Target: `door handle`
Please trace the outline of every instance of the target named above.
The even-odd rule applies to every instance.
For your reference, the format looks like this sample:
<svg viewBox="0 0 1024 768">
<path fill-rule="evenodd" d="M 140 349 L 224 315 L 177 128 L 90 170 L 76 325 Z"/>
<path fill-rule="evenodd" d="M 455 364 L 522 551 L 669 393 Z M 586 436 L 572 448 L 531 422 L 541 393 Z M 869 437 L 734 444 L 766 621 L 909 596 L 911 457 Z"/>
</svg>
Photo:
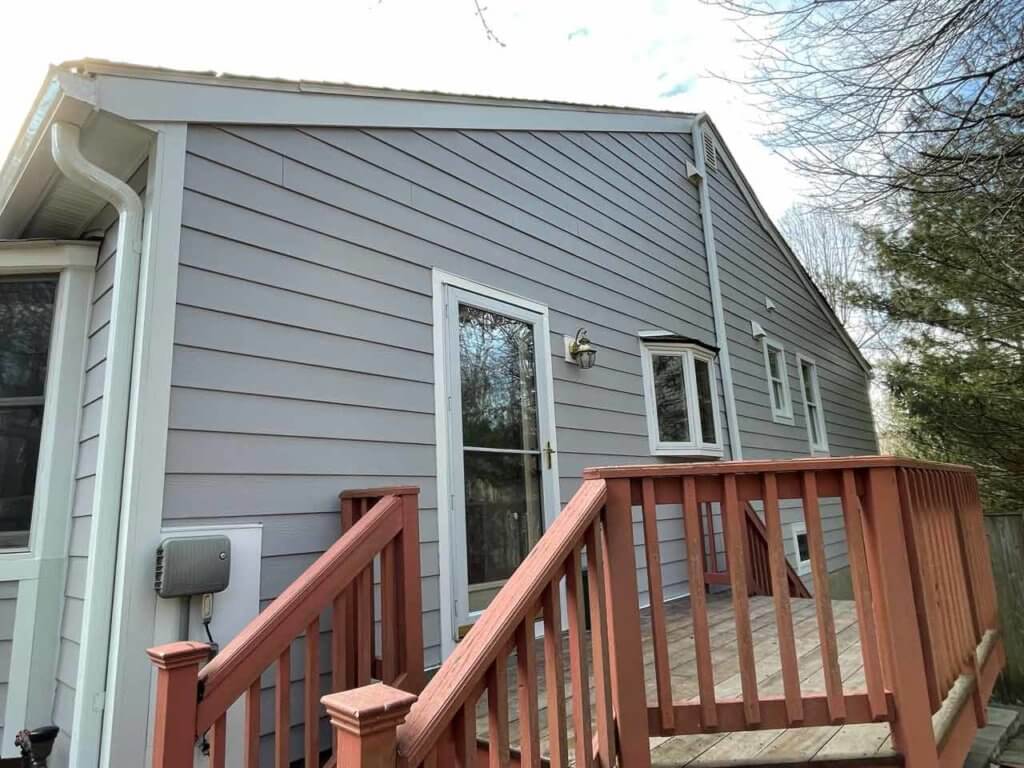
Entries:
<svg viewBox="0 0 1024 768">
<path fill-rule="evenodd" d="M 547 441 L 545 447 L 543 450 L 546 460 L 546 465 L 548 469 L 552 469 L 552 455 L 557 451 L 551 447 L 550 441 Z"/>
</svg>

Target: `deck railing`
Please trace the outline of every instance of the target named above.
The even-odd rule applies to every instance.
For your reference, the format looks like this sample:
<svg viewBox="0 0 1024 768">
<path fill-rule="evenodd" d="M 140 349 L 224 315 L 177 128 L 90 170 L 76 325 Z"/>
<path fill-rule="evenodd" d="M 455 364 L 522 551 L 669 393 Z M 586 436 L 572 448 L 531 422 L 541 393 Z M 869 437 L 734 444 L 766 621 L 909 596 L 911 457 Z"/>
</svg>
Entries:
<svg viewBox="0 0 1024 768">
<path fill-rule="evenodd" d="M 209 730 L 210 768 L 223 768 L 228 744 L 227 710 L 238 698 L 245 697 L 244 734 L 232 734 L 232 748 L 241 750 L 247 768 L 258 766 L 260 749 L 262 679 L 265 672 L 274 667 L 274 762 L 279 768 L 291 763 L 291 652 L 293 642 L 303 637 L 303 749 L 306 766 L 320 766 L 321 672 L 320 642 L 322 626 L 330 628 L 331 691 L 342 691 L 368 685 L 373 677 L 405 691 L 419 691 L 423 682 L 423 657 L 418 524 L 418 488 L 402 487 L 341 493 L 342 536 L 208 663 L 210 646 L 194 642 L 177 642 L 151 649 L 148 653 L 158 670 L 152 765 L 162 768 L 193 766 L 196 740 Z M 379 572 L 380 624 L 375 630 L 374 579 L 375 561 Z"/>
<path fill-rule="evenodd" d="M 963 467 L 870 457 L 860 458 L 603 468 L 586 471 L 584 484 L 416 701 L 381 685 L 324 697 L 347 768 L 491 765 L 540 766 L 541 749 L 535 633 L 542 627 L 547 729 L 546 752 L 553 768 L 569 765 L 568 733 L 572 735 L 575 765 L 649 767 L 649 736 L 882 722 L 891 723 L 894 746 L 910 768 L 959 765 L 984 715 L 984 707 L 1004 658 L 996 627 L 995 597 L 974 476 Z M 698 697 L 677 701 L 673 692 L 665 611 L 656 506 L 682 504 Z M 700 503 L 721 505 L 741 688 L 739 698 L 717 698 L 705 593 L 700 511 Z M 800 505 L 809 543 L 815 614 L 820 643 L 824 690 L 802 690 L 792 621 L 780 507 L 784 501 Z M 750 609 L 744 504 L 762 502 L 784 696 L 764 695 L 758 688 Z M 865 689 L 843 690 L 821 514 L 824 502 L 841 508 L 857 613 Z M 647 701 L 633 523 L 633 508 L 640 507 L 650 602 L 654 702 Z M 563 679 L 562 586 L 568 603 L 569 705 Z M 518 739 L 509 739 L 509 661 L 513 653 Z M 584 626 L 581 569 L 586 562 L 592 626 L 588 637 Z M 486 701 L 487 733 L 477 733 L 476 714 L 479 701 Z M 593 668 L 593 708 L 588 683 Z"/>
</svg>

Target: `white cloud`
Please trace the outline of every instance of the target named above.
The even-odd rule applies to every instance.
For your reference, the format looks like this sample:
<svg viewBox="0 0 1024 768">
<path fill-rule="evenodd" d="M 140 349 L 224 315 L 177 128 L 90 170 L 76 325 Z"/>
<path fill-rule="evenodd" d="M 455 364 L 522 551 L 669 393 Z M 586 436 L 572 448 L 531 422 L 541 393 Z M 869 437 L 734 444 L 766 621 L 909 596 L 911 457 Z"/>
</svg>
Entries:
<svg viewBox="0 0 1024 768">
<path fill-rule="evenodd" d="M 292 0 L 288 3 L 228 0 L 181 0 L 173 4 L 143 4 L 133 0 L 95 0 L 91 3 L 52 0 L 45 7 L 13 2 L 3 9 L 4 26 L 11 31 L 0 53 L 0 78 L 6 102 L 0 114 L 0 147 L 10 147 L 43 79 L 48 63 L 88 56 L 162 66 L 296 79 L 339 81 L 372 85 L 709 112 L 772 216 L 778 217 L 802 187 L 783 161 L 767 152 L 754 138 L 762 118 L 738 89 L 708 76 L 708 70 L 736 74 L 743 68 L 734 27 L 719 10 L 695 0 L 626 2 L 527 0 L 484 0 L 487 21 L 506 45 L 502 47 L 486 39 L 472 0 Z"/>
</svg>

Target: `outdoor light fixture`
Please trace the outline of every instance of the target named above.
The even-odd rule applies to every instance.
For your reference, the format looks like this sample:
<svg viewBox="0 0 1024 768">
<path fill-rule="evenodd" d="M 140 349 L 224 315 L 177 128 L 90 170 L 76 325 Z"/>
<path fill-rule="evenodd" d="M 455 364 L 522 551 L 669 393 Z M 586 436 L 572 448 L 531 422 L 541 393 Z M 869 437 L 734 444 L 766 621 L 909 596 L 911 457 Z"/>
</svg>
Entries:
<svg viewBox="0 0 1024 768">
<path fill-rule="evenodd" d="M 595 365 L 597 353 L 587 336 L 587 331 L 581 327 L 574 337 L 564 336 L 565 344 L 565 358 L 567 362 L 574 363 L 581 369 L 590 369 Z"/>
</svg>

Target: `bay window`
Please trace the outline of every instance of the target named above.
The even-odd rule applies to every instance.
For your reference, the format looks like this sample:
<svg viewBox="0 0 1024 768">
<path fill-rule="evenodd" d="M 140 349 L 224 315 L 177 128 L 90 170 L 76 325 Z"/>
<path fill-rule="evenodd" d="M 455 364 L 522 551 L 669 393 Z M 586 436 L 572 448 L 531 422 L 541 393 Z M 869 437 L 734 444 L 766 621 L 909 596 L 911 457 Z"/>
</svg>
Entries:
<svg viewBox="0 0 1024 768">
<path fill-rule="evenodd" d="M 720 457 L 723 452 L 719 423 L 719 414 L 713 352 L 695 344 L 672 342 L 642 344 L 642 362 L 646 409 L 651 452 L 656 455 L 699 456 Z"/>
</svg>

